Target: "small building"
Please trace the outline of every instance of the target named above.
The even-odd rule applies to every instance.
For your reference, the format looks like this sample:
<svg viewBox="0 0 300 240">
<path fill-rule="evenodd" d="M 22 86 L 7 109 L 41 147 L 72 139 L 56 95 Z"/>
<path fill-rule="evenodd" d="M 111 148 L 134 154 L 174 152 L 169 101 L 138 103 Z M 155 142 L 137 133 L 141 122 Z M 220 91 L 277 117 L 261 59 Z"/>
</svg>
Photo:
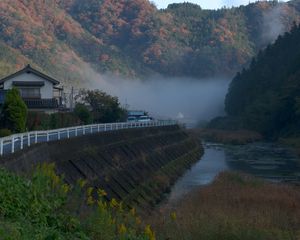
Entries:
<svg viewBox="0 0 300 240">
<path fill-rule="evenodd" d="M 139 117 L 147 115 L 145 111 L 139 110 L 128 110 L 128 114 L 127 112 L 128 117 L 134 117 L 139 118 Z"/>
<path fill-rule="evenodd" d="M 63 108 L 62 99 L 63 89 L 59 87 L 60 82 L 31 67 L 32 66 L 28 65 L 26 67 L 19 71 L 0 80 L 0 104 L 4 102 L 5 96 L 5 92 L 10 89 L 15 88 L 19 89 L 21 96 L 26 104 L 30 111 L 41 111 L 49 113 L 58 111 L 58 110 Z"/>
</svg>

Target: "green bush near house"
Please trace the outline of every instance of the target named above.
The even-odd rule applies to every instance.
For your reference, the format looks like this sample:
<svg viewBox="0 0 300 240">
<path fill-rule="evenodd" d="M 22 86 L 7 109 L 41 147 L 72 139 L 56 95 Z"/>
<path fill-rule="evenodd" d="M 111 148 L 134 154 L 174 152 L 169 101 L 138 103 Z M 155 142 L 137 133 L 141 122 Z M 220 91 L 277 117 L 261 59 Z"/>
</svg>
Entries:
<svg viewBox="0 0 300 240">
<path fill-rule="evenodd" d="M 24 132 L 26 129 L 27 111 L 28 113 L 27 107 L 25 103 L 22 99 L 18 90 L 14 88 L 7 92 L 5 100 L 2 111 L 1 122 L 2 125 L 9 129 L 13 132 Z"/>
</svg>

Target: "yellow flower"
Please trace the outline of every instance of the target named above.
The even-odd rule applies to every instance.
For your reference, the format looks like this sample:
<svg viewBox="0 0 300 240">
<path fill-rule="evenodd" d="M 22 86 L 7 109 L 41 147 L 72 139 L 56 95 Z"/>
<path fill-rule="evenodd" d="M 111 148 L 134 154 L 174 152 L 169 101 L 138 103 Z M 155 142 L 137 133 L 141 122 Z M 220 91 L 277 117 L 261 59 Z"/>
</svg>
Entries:
<svg viewBox="0 0 300 240">
<path fill-rule="evenodd" d="M 155 240 L 156 238 L 155 239 L 155 234 L 151 229 L 150 225 L 147 225 L 145 228 L 145 232 L 146 236 L 150 239 L 148 240 Z"/>
<path fill-rule="evenodd" d="M 119 233 L 120 235 L 124 235 L 127 231 L 127 229 L 125 225 L 123 224 L 122 223 L 119 227 Z"/>
<path fill-rule="evenodd" d="M 112 198 L 110 202 L 110 206 L 113 208 L 117 208 L 119 205 L 116 199 L 114 198 Z"/>
<path fill-rule="evenodd" d="M 91 187 L 90 186 L 87 190 L 87 196 L 91 196 L 93 191 L 93 188 Z"/>
<path fill-rule="evenodd" d="M 133 208 L 130 210 L 130 214 L 133 216 L 137 215 L 136 214 L 136 210 L 137 209 Z"/>
<path fill-rule="evenodd" d="M 94 200 L 92 196 L 88 196 L 87 201 L 88 206 L 89 205 L 93 205 L 95 201 Z"/>
<path fill-rule="evenodd" d="M 94 200 L 92 195 L 93 189 L 94 188 L 90 187 L 87 189 L 87 204 L 90 205 L 94 204 L 95 201 Z"/>
<path fill-rule="evenodd" d="M 63 184 L 62 187 L 62 189 L 64 193 L 68 193 L 70 189 L 70 186 L 67 184 Z"/>
<path fill-rule="evenodd" d="M 99 210 L 102 211 L 106 210 L 107 208 L 107 203 L 100 200 L 97 201 L 97 202 Z"/>
<path fill-rule="evenodd" d="M 107 196 L 107 192 L 106 194 L 105 190 L 101 189 L 99 189 L 98 188 L 97 193 L 99 197 Z"/>
<path fill-rule="evenodd" d="M 83 179 L 79 179 L 77 182 L 80 187 L 80 188 L 84 188 L 84 187 L 87 183 L 87 181 Z"/>
<path fill-rule="evenodd" d="M 176 212 L 172 212 L 170 215 L 171 218 L 174 222 L 177 218 Z"/>
</svg>

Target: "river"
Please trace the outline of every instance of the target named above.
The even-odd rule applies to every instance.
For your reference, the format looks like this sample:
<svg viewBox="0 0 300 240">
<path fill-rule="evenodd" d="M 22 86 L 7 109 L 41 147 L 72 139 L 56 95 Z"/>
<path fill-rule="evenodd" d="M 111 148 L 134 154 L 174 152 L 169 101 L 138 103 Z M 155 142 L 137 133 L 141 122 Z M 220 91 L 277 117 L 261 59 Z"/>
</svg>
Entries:
<svg viewBox="0 0 300 240">
<path fill-rule="evenodd" d="M 276 144 L 260 142 L 262 143 L 255 143 L 239 146 L 235 146 L 210 143 L 203 143 L 205 150 L 205 152 L 201 159 L 177 181 L 171 190 L 169 197 L 168 202 L 173 202 L 179 200 L 194 189 L 211 183 L 220 172 L 225 171 L 238 171 L 250 174 L 275 182 L 300 182 L 300 159 L 289 149 Z"/>
</svg>

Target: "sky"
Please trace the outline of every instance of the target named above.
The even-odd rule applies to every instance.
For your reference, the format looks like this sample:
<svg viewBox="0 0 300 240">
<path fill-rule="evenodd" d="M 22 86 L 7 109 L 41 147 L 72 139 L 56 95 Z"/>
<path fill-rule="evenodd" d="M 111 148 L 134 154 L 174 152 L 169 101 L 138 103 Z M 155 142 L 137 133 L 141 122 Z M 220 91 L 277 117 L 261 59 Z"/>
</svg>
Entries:
<svg viewBox="0 0 300 240">
<path fill-rule="evenodd" d="M 224 6 L 228 7 L 237 6 L 245 4 L 247 4 L 250 2 L 256 2 L 253 0 L 209 0 L 185 0 L 186 1 L 198 4 L 199 5 L 204 9 L 215 9 L 220 8 Z M 165 8 L 171 3 L 177 3 L 184 2 L 184 0 L 153 0 L 151 1 L 154 2 L 158 8 Z"/>
</svg>

